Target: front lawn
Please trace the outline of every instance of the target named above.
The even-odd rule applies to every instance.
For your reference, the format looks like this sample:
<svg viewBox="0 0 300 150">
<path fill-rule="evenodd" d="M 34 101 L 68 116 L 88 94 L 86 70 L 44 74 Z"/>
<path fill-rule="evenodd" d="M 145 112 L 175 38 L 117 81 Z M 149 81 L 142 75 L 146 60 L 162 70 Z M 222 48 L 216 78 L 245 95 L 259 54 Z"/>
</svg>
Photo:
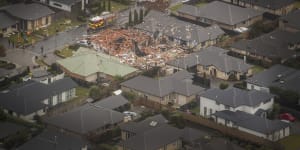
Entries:
<svg viewBox="0 0 300 150">
<path fill-rule="evenodd" d="M 292 135 L 290 136 L 285 138 L 281 140 L 280 139 L 280 143 L 285 147 L 285 150 L 299 150 L 300 148 L 300 135 Z"/>
<path fill-rule="evenodd" d="M 89 89 L 84 87 L 79 86 L 79 87 L 76 88 L 76 96 L 81 97 L 88 97 L 89 93 Z"/>
<path fill-rule="evenodd" d="M 73 56 L 73 50 L 68 47 L 63 48 L 65 49 L 55 51 L 55 54 L 63 58 L 65 58 Z"/>
<path fill-rule="evenodd" d="M 111 8 L 112 12 L 117 12 L 121 10 L 122 10 L 126 9 L 130 6 L 123 4 L 113 1 L 111 1 Z"/>
<path fill-rule="evenodd" d="M 263 67 L 255 65 L 256 66 L 253 66 L 252 70 L 254 75 L 255 74 L 256 74 L 263 71 L 265 69 Z"/>
<path fill-rule="evenodd" d="M 204 5 L 208 3 L 205 2 L 199 2 L 195 4 L 197 5 L 195 6 L 200 7 Z"/>
</svg>

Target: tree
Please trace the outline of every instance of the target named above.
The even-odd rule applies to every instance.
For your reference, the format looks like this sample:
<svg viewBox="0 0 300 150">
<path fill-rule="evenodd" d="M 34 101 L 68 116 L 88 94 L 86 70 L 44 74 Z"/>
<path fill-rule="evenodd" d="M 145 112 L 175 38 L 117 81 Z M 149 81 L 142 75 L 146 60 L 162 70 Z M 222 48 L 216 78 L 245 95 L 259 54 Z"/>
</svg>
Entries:
<svg viewBox="0 0 300 150">
<path fill-rule="evenodd" d="M 138 23 L 139 22 L 138 19 L 138 14 L 136 10 L 134 10 L 134 23 L 133 21 L 134 25 Z"/>
<path fill-rule="evenodd" d="M 103 4 L 102 9 L 104 12 L 106 9 L 106 0 L 103 0 Z"/>
<path fill-rule="evenodd" d="M 139 22 L 142 23 L 143 21 L 144 13 L 142 8 L 141 7 L 139 14 Z"/>
<path fill-rule="evenodd" d="M 101 13 L 103 11 L 103 7 L 101 2 L 100 1 L 98 11 Z"/>
<path fill-rule="evenodd" d="M 5 113 L 1 108 L 0 111 L 0 121 L 3 121 L 7 119 L 7 117 Z"/>
<path fill-rule="evenodd" d="M 226 83 L 221 83 L 219 86 L 219 88 L 223 90 L 224 89 L 228 88 L 229 85 Z"/>
<path fill-rule="evenodd" d="M 94 86 L 90 89 L 89 96 L 90 97 L 95 100 L 97 100 L 101 98 L 101 94 L 100 89 L 98 86 Z"/>
<path fill-rule="evenodd" d="M 6 55 L 6 48 L 4 46 L 0 44 L 0 57 L 5 57 Z"/>
<path fill-rule="evenodd" d="M 132 21 L 132 13 L 133 12 L 129 11 L 129 21 L 128 22 L 129 26 L 132 26 L 133 22 Z"/>
<path fill-rule="evenodd" d="M 111 12 L 111 0 L 108 0 L 108 11 Z"/>
</svg>

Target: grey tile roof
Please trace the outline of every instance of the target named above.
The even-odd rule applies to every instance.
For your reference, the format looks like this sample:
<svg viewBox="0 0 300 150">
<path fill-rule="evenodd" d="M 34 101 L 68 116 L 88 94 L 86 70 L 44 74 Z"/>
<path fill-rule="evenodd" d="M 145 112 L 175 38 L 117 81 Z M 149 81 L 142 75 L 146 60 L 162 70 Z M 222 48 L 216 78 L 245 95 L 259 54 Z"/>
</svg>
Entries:
<svg viewBox="0 0 300 150">
<path fill-rule="evenodd" d="M 265 8 L 272 9 L 279 9 L 289 5 L 295 2 L 293 1 L 295 0 L 239 0 L 241 1 L 253 4 L 254 5 L 260 6 Z"/>
<path fill-rule="evenodd" d="M 251 18 L 259 16 L 263 14 L 263 12 L 262 11 L 258 11 L 250 8 L 244 8 L 237 6 L 218 1 L 214 1 L 200 7 L 189 5 L 184 4 L 181 8 L 179 8 L 177 12 L 186 14 L 197 17 L 205 18 L 229 25 L 234 25 L 250 19 Z"/>
<path fill-rule="evenodd" d="M 157 31 L 169 37 L 170 37 L 184 41 L 189 42 L 187 41 L 195 42 L 199 44 L 202 42 L 212 39 L 216 39 L 225 34 L 225 33 L 221 28 L 216 25 L 204 28 L 200 26 L 179 20 L 164 13 L 163 13 L 156 11 L 150 11 L 146 17 L 144 18 L 144 22 L 135 26 L 135 28 L 152 33 L 154 33 Z"/>
<path fill-rule="evenodd" d="M 46 6 L 40 4 L 34 3 L 28 4 L 20 3 L 18 4 L 10 5 L 4 8 L 4 10 L 12 16 L 18 18 L 25 20 L 35 20 L 40 18 L 43 17 L 54 14 L 55 12 L 51 10 L 51 9 Z"/>
<path fill-rule="evenodd" d="M 229 120 L 233 122 L 238 126 L 255 131 L 260 133 L 269 134 L 274 133 L 274 132 L 284 128 L 289 127 L 289 124 L 285 122 L 283 122 L 279 120 L 271 120 L 254 115 L 250 114 L 240 111 L 233 112 L 228 110 L 223 110 L 225 111 L 220 111 L 213 114 L 214 116 L 228 120 Z"/>
<path fill-rule="evenodd" d="M 29 141 L 17 148 L 19 150 L 35 150 L 39 149 L 48 150 L 79 150 L 87 145 L 87 142 L 79 136 L 62 132 L 47 129 L 42 132 L 42 133 L 31 139 Z M 55 144 L 55 140 L 56 138 L 56 142 Z"/>
<path fill-rule="evenodd" d="M 6 122 L 0 122 L 0 139 L 7 137 L 7 136 L 16 134 L 17 132 L 22 130 L 26 128 L 25 127 L 14 123 Z"/>
<path fill-rule="evenodd" d="M 172 66 L 177 67 L 184 69 L 192 67 L 198 65 L 196 64 L 200 64 L 207 67 L 212 65 L 224 72 L 229 72 L 233 71 L 238 72 L 247 73 L 248 71 L 252 66 L 244 62 L 243 60 L 230 56 L 227 55 L 228 50 L 223 49 L 218 47 L 210 46 L 212 47 L 205 48 L 197 52 L 190 54 L 185 57 L 177 59 L 167 62 L 167 64 Z M 197 55 L 198 57 L 198 62 L 197 59 Z"/>
<path fill-rule="evenodd" d="M 256 85 L 266 87 L 278 87 L 283 89 L 295 91 L 295 92 L 300 93 L 300 71 L 292 68 L 281 65 L 276 65 L 272 67 L 262 72 L 261 72 L 246 80 L 246 82 Z"/>
<path fill-rule="evenodd" d="M 203 139 L 206 136 L 211 136 L 211 133 L 207 132 L 203 130 L 200 130 L 188 127 L 184 127 L 186 128 L 182 129 L 182 140 L 186 142 L 192 143 L 199 139 Z"/>
<path fill-rule="evenodd" d="M 68 78 L 63 78 L 65 79 L 58 80 L 50 84 L 45 84 L 34 81 L 29 81 L 10 87 L 8 91 L 4 91 L 0 93 L 0 106 L 6 109 L 11 110 L 19 114 L 21 114 L 25 115 L 30 114 L 38 110 L 42 109 L 46 107 L 46 105 L 42 103 L 42 101 L 64 91 L 77 87 L 77 85 L 72 79 Z"/>
<path fill-rule="evenodd" d="M 130 88 L 150 94 L 155 96 L 162 97 L 174 92 L 177 93 L 187 96 L 195 95 L 204 90 L 204 89 L 198 86 L 192 84 L 191 79 L 190 73 L 184 70 L 176 73 L 170 76 L 159 78 L 161 79 L 154 79 L 144 76 L 138 76 L 134 78 L 121 83 L 121 86 L 124 86 Z"/>
<path fill-rule="evenodd" d="M 0 25 L 0 29 L 6 28 L 16 24 L 18 21 L 14 18 L 10 16 L 3 12 L 0 12 L 0 21 L 1 19 Z"/>
<path fill-rule="evenodd" d="M 103 108 L 103 107 L 92 104 L 86 104 L 84 105 L 76 108 L 72 110 L 59 115 L 48 118 L 45 119 L 45 122 L 54 126 L 71 131 L 75 133 L 82 134 L 86 134 L 101 128 L 109 124 L 113 124 L 122 122 L 125 115 L 121 113 L 110 109 Z"/>
<path fill-rule="evenodd" d="M 62 4 L 69 5 L 73 5 L 77 3 L 81 2 L 81 0 L 52 0 L 52 1 L 61 3 Z"/>
<path fill-rule="evenodd" d="M 129 103 L 128 100 L 121 95 L 114 95 L 103 99 L 99 101 L 94 103 L 94 105 L 100 106 L 106 108 L 110 109 L 114 109 Z"/>
<path fill-rule="evenodd" d="M 146 118 L 146 119 L 140 122 L 131 122 L 125 123 L 120 125 L 121 130 L 124 130 L 132 133 L 139 134 L 143 133 L 154 128 L 156 128 L 167 124 L 168 122 L 168 121 L 165 117 L 160 114 L 154 116 Z M 157 125 L 155 126 L 150 126 L 150 123 L 153 121 L 157 122 Z"/>
<path fill-rule="evenodd" d="M 255 106 L 259 105 L 259 104 L 267 101 L 274 97 L 274 95 L 264 92 L 255 90 L 247 91 L 249 90 L 244 90 L 232 87 L 223 90 L 216 88 L 210 89 L 205 92 L 199 96 L 204 97 L 213 100 L 221 104 L 232 107 L 238 107 L 243 105 L 248 106 Z"/>
<path fill-rule="evenodd" d="M 194 149 L 187 149 L 190 150 L 245 150 L 245 149 L 224 138 L 216 137 L 218 138 L 213 138 L 208 141 L 206 140 L 200 140 L 195 144 Z"/>
<path fill-rule="evenodd" d="M 297 10 L 293 11 L 295 12 L 291 12 L 285 16 L 283 16 L 279 19 L 284 21 L 288 22 L 286 23 L 287 25 L 296 29 L 300 30 L 300 18 L 299 20 L 300 14 L 300 9 Z"/>
<path fill-rule="evenodd" d="M 127 140 L 122 142 L 121 144 L 125 147 L 131 150 L 156 150 L 166 145 L 174 142 L 177 140 L 179 140 L 182 134 L 182 132 L 178 129 L 174 127 L 168 125 L 164 125 L 159 127 L 151 129 L 141 134 L 137 134 L 136 136 L 132 137 Z"/>
<path fill-rule="evenodd" d="M 276 30 L 274 31 L 251 40 L 242 40 L 232 44 L 231 47 L 240 50 L 244 51 L 261 56 L 263 56 L 271 58 L 276 58 L 287 59 L 293 57 L 296 53 L 295 51 L 288 49 L 289 44 L 292 43 L 296 43 L 300 42 L 300 32 L 295 33 L 281 30 Z"/>
</svg>

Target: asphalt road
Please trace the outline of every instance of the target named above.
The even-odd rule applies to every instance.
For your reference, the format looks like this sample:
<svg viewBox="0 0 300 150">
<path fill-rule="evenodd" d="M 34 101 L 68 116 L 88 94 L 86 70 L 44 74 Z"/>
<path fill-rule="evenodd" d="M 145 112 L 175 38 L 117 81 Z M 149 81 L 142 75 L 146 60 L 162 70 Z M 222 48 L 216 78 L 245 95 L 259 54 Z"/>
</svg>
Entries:
<svg viewBox="0 0 300 150">
<path fill-rule="evenodd" d="M 53 36 L 46 39 L 38 42 L 32 46 L 27 47 L 25 50 L 28 50 L 40 55 L 42 51 L 41 52 L 41 47 L 43 47 L 43 54 L 46 54 L 54 52 L 56 49 L 60 49 L 67 45 L 70 45 L 75 43 L 78 39 L 82 38 L 82 36 L 87 34 L 87 27 L 85 26 L 80 26 L 82 27 L 77 27 L 73 29 L 67 31 L 56 33 L 58 34 Z"/>
</svg>

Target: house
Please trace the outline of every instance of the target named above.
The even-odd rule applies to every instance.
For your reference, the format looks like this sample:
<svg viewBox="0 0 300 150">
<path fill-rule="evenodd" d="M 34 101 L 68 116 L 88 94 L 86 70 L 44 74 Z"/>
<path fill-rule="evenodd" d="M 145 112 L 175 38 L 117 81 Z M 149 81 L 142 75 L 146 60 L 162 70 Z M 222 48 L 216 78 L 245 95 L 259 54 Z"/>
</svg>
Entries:
<svg viewBox="0 0 300 150">
<path fill-rule="evenodd" d="M 182 133 L 181 130 L 171 126 L 167 124 L 168 122 L 160 113 L 159 115 L 153 116 L 146 119 L 140 122 L 129 122 L 120 126 L 122 135 L 122 140 L 118 145 L 118 150 L 124 150 L 128 149 L 133 150 L 158 150 L 163 149 L 174 150 L 178 149 L 182 147 L 182 142 L 181 137 Z"/>
<path fill-rule="evenodd" d="M 174 17 L 172 17 L 167 14 L 156 11 L 150 11 L 145 17 L 143 22 L 135 26 L 135 28 L 150 34 L 155 38 L 159 40 L 165 38 L 172 42 L 170 44 L 176 44 L 186 46 L 190 48 L 199 48 L 206 47 L 212 45 L 217 44 L 221 38 L 225 34 L 223 30 L 218 26 L 214 25 L 207 27 L 202 27 L 194 24 L 179 20 Z"/>
<path fill-rule="evenodd" d="M 300 20 L 298 19 L 300 15 L 300 10 L 298 10 L 300 9 L 296 10 L 292 12 L 291 12 L 285 16 L 282 16 L 279 20 L 279 27 L 284 30 L 286 30 L 292 32 L 299 32 L 300 30 Z"/>
<path fill-rule="evenodd" d="M 29 33 L 40 29 L 50 25 L 52 22 L 52 16 L 55 12 L 50 9 L 46 6 L 40 4 L 34 3 L 27 4 L 23 3 L 17 3 L 19 4 L 15 4 L 7 6 L 6 5 L 3 9 L 2 7 L 1 10 L 18 21 L 18 22 L 17 26 L 18 30 L 29 32 Z"/>
<path fill-rule="evenodd" d="M 299 70 L 288 67 L 281 65 L 276 65 L 262 72 L 261 72 L 246 80 L 247 84 L 247 89 L 253 89 L 266 92 L 270 92 L 270 87 L 274 87 L 285 90 L 293 91 L 299 94 L 300 96 L 300 79 L 299 81 L 300 72 Z"/>
<path fill-rule="evenodd" d="M 119 124 L 123 122 L 125 115 L 121 113 L 108 108 L 106 108 L 98 104 L 102 101 L 98 102 L 92 103 L 88 103 L 56 116 L 50 117 L 45 119 L 44 121 L 51 126 L 53 126 L 59 129 L 65 130 L 71 132 L 69 133 L 73 133 L 81 135 L 87 135 L 93 132 L 94 133 L 100 133 L 100 134 Z"/>
<path fill-rule="evenodd" d="M 291 32 L 277 29 L 277 30 L 271 32 L 258 37 L 251 40 L 242 40 L 232 44 L 231 47 L 231 51 L 240 55 L 252 58 L 253 59 L 272 64 L 277 63 L 283 62 L 290 58 L 294 57 L 297 53 L 295 50 L 300 48 L 300 32 Z"/>
<path fill-rule="evenodd" d="M 294 0 L 221 0 L 225 2 L 226 2 L 243 7 L 251 8 L 262 11 L 277 15 L 285 15 L 292 11 L 294 8 Z"/>
<path fill-rule="evenodd" d="M 88 148 L 88 142 L 83 139 L 79 136 L 73 134 L 69 134 L 65 132 L 57 131 L 56 131 L 52 129 L 45 129 L 42 133 L 34 137 L 16 149 L 21 150 L 31 150 L 35 149 L 52 150 L 74 150 L 87 150 Z"/>
<path fill-rule="evenodd" d="M 26 129 L 25 127 L 14 123 L 8 122 L 0 122 L 0 140 L 2 140 L 9 136 L 14 135 L 19 132 Z"/>
<path fill-rule="evenodd" d="M 64 78 L 53 82 L 49 84 L 45 84 L 31 80 L 11 87 L 7 90 L 0 92 L 0 106 L 4 111 L 4 112 L 28 121 L 33 121 L 35 114 L 40 116 L 45 114 L 47 109 L 61 103 L 68 101 L 76 96 L 76 89 L 77 85 L 72 79 L 68 78 Z"/>
<path fill-rule="evenodd" d="M 74 10 L 78 10 L 77 8 L 81 8 L 79 10 L 83 10 L 85 9 L 85 5 L 87 5 L 89 1 L 87 0 L 34 0 L 36 1 L 50 6 L 51 7 L 68 12 L 74 12 Z"/>
<path fill-rule="evenodd" d="M 10 16 L 5 13 L 0 11 L 0 21 L 1 19 L 0 26 L 0 37 L 7 37 L 11 34 L 18 31 L 18 25 L 17 27 L 18 21 L 18 20 Z"/>
<path fill-rule="evenodd" d="M 210 25 L 216 24 L 222 28 L 229 30 L 233 30 L 236 28 L 243 27 L 247 27 L 262 19 L 263 18 L 262 16 L 263 12 L 262 11 L 258 11 L 251 8 L 244 8 L 226 3 L 218 1 L 214 1 L 199 7 L 185 4 L 177 10 L 177 16 L 183 18 L 202 23 Z M 214 10 L 219 10 L 217 11 Z"/>
<path fill-rule="evenodd" d="M 114 96 L 110 96 L 106 98 L 102 99 L 96 103 L 98 104 L 96 105 L 99 105 L 105 108 L 111 109 L 114 110 L 123 110 L 121 109 L 129 105 L 130 105 L 129 101 L 124 97 L 121 95 L 112 95 Z"/>
<path fill-rule="evenodd" d="M 218 47 L 210 46 L 212 47 L 205 48 L 194 53 L 188 55 L 182 58 L 177 59 L 167 62 L 167 66 L 173 70 L 179 69 L 179 70 L 192 68 L 194 67 L 199 75 L 205 76 L 208 75 L 212 77 L 214 77 L 225 80 L 233 79 L 237 80 L 244 79 L 252 75 L 252 66 L 244 62 L 243 60 L 230 56 L 227 55 L 228 50 L 223 49 Z"/>
<path fill-rule="evenodd" d="M 229 110 L 234 112 L 237 111 L 241 111 L 246 112 L 250 114 L 255 114 L 259 116 L 266 117 L 266 112 L 270 111 L 272 109 L 274 101 L 274 95 L 260 91 L 255 90 L 251 90 L 251 91 L 239 89 L 234 87 L 233 87 L 228 88 L 223 90 L 215 88 L 207 90 L 207 91 L 200 95 L 199 94 L 200 100 L 200 115 L 206 117 L 210 117 L 215 113 L 219 111 L 225 110 Z"/>
<path fill-rule="evenodd" d="M 120 61 L 118 58 L 101 53 L 99 53 L 89 49 L 81 47 L 76 51 L 78 52 L 74 54 L 74 56 L 66 58 L 67 59 L 58 60 L 57 63 L 64 72 L 68 75 L 76 79 L 82 80 L 88 82 L 95 82 L 101 79 L 102 78 L 106 78 L 111 79 L 116 76 L 120 76 L 124 78 L 129 77 L 134 75 L 138 70 L 125 64 L 120 63 Z"/>
<path fill-rule="evenodd" d="M 216 137 L 207 137 L 207 139 L 204 138 L 202 139 L 197 140 L 194 145 L 191 146 L 193 147 L 187 147 L 186 150 L 247 150 L 243 148 L 236 144 L 231 141 L 228 140 L 224 138 Z"/>
<path fill-rule="evenodd" d="M 246 132 L 271 141 L 277 141 L 281 139 L 290 135 L 290 124 L 279 120 L 271 120 L 258 116 L 247 113 L 242 111 L 238 111 L 234 112 L 229 110 L 222 110 L 224 111 L 219 111 L 213 114 L 214 118 L 215 121 L 220 124 L 230 127 L 238 129 L 238 130 Z"/>
<path fill-rule="evenodd" d="M 157 79 L 152 78 L 144 76 L 138 76 L 122 83 L 121 82 L 121 87 L 122 91 L 127 92 L 132 92 L 145 99 L 145 100 L 149 100 L 163 105 L 172 104 L 176 106 L 181 106 L 187 103 L 192 101 L 198 93 L 204 91 L 204 89 L 191 83 L 193 76 L 187 71 L 183 70 L 175 73 L 175 74 Z"/>
</svg>

